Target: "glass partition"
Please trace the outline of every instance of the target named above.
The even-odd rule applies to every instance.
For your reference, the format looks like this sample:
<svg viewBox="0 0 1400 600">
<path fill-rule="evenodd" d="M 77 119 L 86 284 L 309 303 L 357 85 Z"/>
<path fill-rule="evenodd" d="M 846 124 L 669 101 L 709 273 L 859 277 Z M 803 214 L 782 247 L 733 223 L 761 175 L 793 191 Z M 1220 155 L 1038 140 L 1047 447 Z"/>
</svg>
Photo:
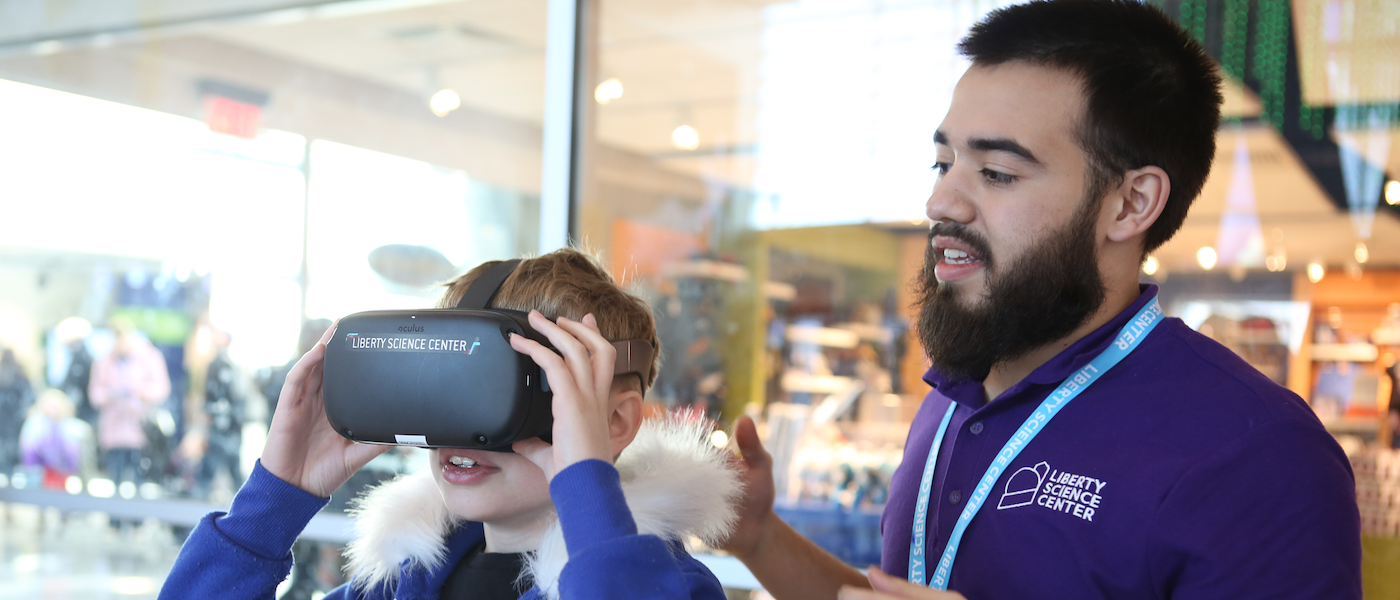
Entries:
<svg viewBox="0 0 1400 600">
<path fill-rule="evenodd" d="M 603 252 L 617 275 L 650 299 L 662 329 L 664 371 L 649 400 L 665 406 L 698 406 L 720 420 L 755 415 L 774 459 L 781 515 L 852 565 L 878 560 L 877 514 L 911 419 L 929 386 L 920 379 L 928 364 L 911 329 L 911 283 L 920 269 L 927 240 L 923 205 L 933 185 L 933 134 L 965 65 L 954 46 L 970 25 L 1003 3 L 968 0 L 708 2 L 606 1 L 597 3 L 597 38 L 590 48 L 584 192 L 579 207 L 579 237 Z M 1224 115 L 1213 172 L 1181 232 L 1143 264 L 1142 282 L 1160 284 L 1166 310 L 1231 348 L 1272 379 L 1302 395 L 1351 450 L 1389 445 L 1392 435 L 1384 417 L 1393 387 L 1384 371 L 1395 363 L 1396 268 L 1400 266 L 1400 183 L 1396 183 L 1397 80 L 1379 73 L 1395 66 L 1394 11 L 1377 3 L 1156 1 L 1216 55 L 1226 81 Z"/>
<path fill-rule="evenodd" d="M 440 291 L 437 284 L 484 260 L 513 257 L 538 250 L 546 1 L 422 1 L 327 2 L 183 0 L 149 5 L 45 2 L 7 3 L 0 10 L 0 240 L 0 363 L 1 486 L 42 499 L 50 492 L 125 514 L 174 519 L 168 501 L 227 503 L 258 457 L 285 370 L 335 318 L 360 310 L 430 306 Z M 92 561 L 52 564 L 80 552 L 72 540 L 56 555 L 36 552 L 31 542 L 54 521 L 11 504 L 0 556 L 0 596 L 53 597 L 43 575 L 61 574 L 89 598 L 120 594 L 151 597 L 186 529 L 132 518 L 88 518 L 91 513 L 64 511 L 63 526 L 104 549 Z M 19 433 L 23 425 L 66 415 L 80 458 L 73 465 L 21 460 Z M 339 583 L 340 552 L 334 545 L 297 548 L 304 571 L 286 597 L 309 597 Z M 382 456 L 331 503 L 330 513 L 342 511 L 353 492 L 423 462 L 410 452 Z M 141 397 L 142 415 L 120 425 L 91 399 L 129 393 Z M 133 392 L 133 383 L 104 376 L 116 362 L 144 365 L 154 383 Z M 112 562 L 134 539 L 142 557 L 129 564 Z"/>
</svg>

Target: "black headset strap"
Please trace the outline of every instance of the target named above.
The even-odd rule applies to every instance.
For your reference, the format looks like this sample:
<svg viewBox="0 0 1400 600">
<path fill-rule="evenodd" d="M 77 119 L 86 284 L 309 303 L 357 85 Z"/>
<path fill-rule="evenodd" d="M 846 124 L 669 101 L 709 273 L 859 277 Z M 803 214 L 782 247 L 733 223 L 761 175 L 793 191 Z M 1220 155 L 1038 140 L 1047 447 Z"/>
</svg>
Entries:
<svg viewBox="0 0 1400 600">
<path fill-rule="evenodd" d="M 517 259 L 502 262 L 484 272 L 473 281 L 457 304 L 455 308 L 464 309 L 484 310 L 488 308 L 505 280 L 512 274 L 521 261 Z"/>
</svg>

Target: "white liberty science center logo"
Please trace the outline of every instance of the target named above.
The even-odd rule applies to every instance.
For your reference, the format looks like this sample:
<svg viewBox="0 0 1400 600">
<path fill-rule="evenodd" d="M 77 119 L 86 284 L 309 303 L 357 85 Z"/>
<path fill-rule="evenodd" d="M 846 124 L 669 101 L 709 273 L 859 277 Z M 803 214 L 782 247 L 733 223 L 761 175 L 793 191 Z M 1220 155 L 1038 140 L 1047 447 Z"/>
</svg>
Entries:
<svg viewBox="0 0 1400 600">
<path fill-rule="evenodd" d="M 998 511 L 1034 505 L 1074 516 L 1092 522 L 1095 514 L 1102 506 L 1102 492 L 1107 482 L 1095 478 L 1054 470 L 1044 460 L 1032 466 L 1022 467 L 1008 479 L 998 506 Z"/>
</svg>

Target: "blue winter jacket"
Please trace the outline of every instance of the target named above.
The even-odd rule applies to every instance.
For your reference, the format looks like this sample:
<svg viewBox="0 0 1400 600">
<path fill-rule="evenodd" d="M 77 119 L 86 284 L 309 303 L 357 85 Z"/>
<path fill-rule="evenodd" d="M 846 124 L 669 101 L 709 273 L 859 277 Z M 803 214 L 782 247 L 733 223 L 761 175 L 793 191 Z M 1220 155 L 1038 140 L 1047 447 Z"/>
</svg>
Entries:
<svg viewBox="0 0 1400 600">
<path fill-rule="evenodd" d="M 557 578 L 558 596 L 569 600 L 638 598 L 653 599 L 725 599 L 722 587 L 712 573 L 674 541 L 655 535 L 639 534 L 617 468 L 604 461 L 590 460 L 567 467 L 549 484 L 568 558 Z M 311 495 L 269 473 L 259 464 L 236 496 L 228 513 L 214 512 L 205 517 L 188 538 L 158 597 L 162 600 L 189 599 L 214 600 L 273 599 L 276 587 L 287 578 L 293 563 L 291 547 L 303 528 L 329 500 Z M 457 562 L 484 539 L 481 523 L 462 522 L 441 541 L 447 557 L 432 567 L 409 559 L 400 564 L 396 578 L 359 589 L 353 581 L 330 592 L 326 600 L 435 600 Z M 532 600 L 549 596 L 537 585 L 521 597 Z M 731 498 L 737 486 L 723 492 Z"/>
</svg>

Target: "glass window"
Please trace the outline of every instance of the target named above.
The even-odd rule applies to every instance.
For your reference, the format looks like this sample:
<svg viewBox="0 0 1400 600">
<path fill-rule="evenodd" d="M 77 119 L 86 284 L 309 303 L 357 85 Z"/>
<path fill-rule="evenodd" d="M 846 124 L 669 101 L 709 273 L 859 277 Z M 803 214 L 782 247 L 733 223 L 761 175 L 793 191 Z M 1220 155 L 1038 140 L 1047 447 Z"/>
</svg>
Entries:
<svg viewBox="0 0 1400 600">
<path fill-rule="evenodd" d="M 966 64 L 954 47 L 970 25 L 1003 3 L 938 0 L 892 1 L 685 2 L 612 0 L 598 3 L 597 38 L 591 47 L 584 190 L 578 209 L 580 237 L 604 252 L 616 274 L 652 301 L 661 329 L 664 367 L 650 400 L 670 406 L 696 406 L 725 421 L 746 413 L 757 417 L 776 465 L 780 514 L 854 565 L 878 560 L 876 525 L 832 516 L 833 505 L 856 515 L 878 511 L 910 421 L 928 387 L 920 378 L 928 365 L 911 328 L 911 284 L 920 269 L 927 240 L 923 204 L 934 182 L 932 137 Z M 1181 231 L 1143 264 L 1142 282 L 1159 284 L 1167 311 L 1232 348 L 1267 376 L 1301 394 L 1351 449 L 1391 440 L 1382 418 L 1394 388 L 1383 371 L 1395 362 L 1398 293 L 1391 282 L 1400 262 L 1400 184 L 1396 175 L 1400 90 L 1381 71 L 1394 68 L 1394 11 L 1375 4 L 1334 2 L 1264 3 L 1167 0 L 1155 2 L 1184 25 L 1221 63 L 1226 99 L 1213 172 Z"/>
<path fill-rule="evenodd" d="M 171 499 L 226 504 L 259 455 L 285 370 L 335 318 L 360 310 L 430 306 L 441 290 L 435 285 L 484 260 L 538 251 L 546 26 L 544 1 L 326 2 L 184 0 L 153 5 L 34 2 L 0 6 L 0 203 L 0 386 L 1 486 L 47 503 L 45 492 L 72 493 L 77 506 L 101 510 L 106 498 L 139 498 L 150 506 L 115 510 L 113 525 L 152 548 L 149 564 L 131 569 L 96 561 L 83 568 L 70 561 L 58 572 L 67 577 L 92 577 L 95 592 L 137 594 L 168 566 L 181 539 L 142 517 L 174 520 Z M 120 429 L 105 426 L 89 398 L 111 382 L 88 376 L 114 355 L 135 355 L 158 376 L 144 415 Z M 17 435 L 31 415 L 74 413 L 82 456 L 76 464 L 24 464 Z M 340 580 L 337 545 L 298 549 L 300 595 L 327 590 Z M 423 461 L 405 452 L 377 458 L 330 506 L 337 513 L 354 492 Z M 0 594 L 40 595 L 47 555 L 36 555 L 34 566 L 0 576 Z M 71 525 L 96 536 L 108 535 L 108 521 L 85 520 L 81 511 Z M 44 522 L 41 511 L 23 514 L 15 527 L 34 535 Z"/>
</svg>

